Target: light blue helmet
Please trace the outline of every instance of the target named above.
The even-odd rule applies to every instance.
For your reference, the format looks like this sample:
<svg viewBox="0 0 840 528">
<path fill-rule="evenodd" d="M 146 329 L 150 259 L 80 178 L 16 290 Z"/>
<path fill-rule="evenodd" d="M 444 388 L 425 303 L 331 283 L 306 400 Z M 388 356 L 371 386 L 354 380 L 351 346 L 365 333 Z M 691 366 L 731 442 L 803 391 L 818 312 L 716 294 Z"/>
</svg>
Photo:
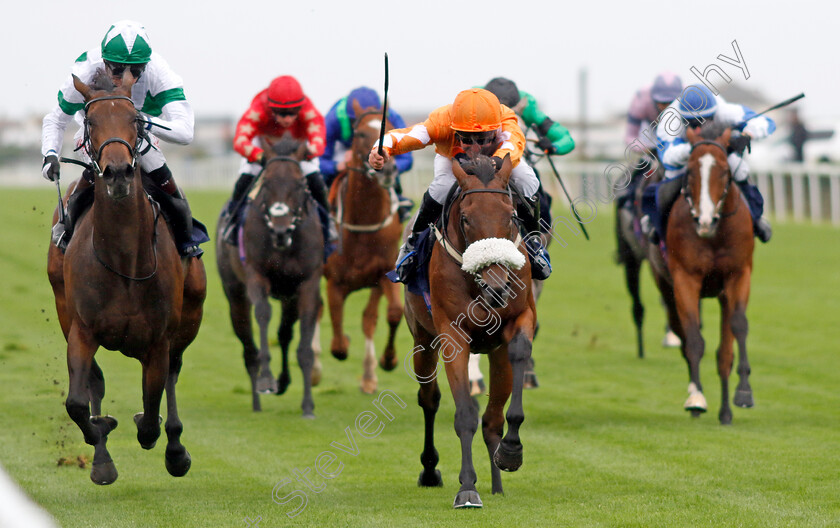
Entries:
<svg viewBox="0 0 840 528">
<path fill-rule="evenodd" d="M 690 120 L 701 118 L 705 119 L 712 118 L 715 114 L 717 107 L 717 101 L 715 96 L 709 88 L 702 84 L 696 85 L 697 84 L 686 87 L 681 96 L 677 108 L 682 117 Z"/>
<path fill-rule="evenodd" d="M 651 89 L 651 97 L 655 103 L 662 103 L 669 104 L 680 96 L 683 90 L 682 82 L 679 76 L 671 72 L 664 72 L 657 76 Z"/>
</svg>

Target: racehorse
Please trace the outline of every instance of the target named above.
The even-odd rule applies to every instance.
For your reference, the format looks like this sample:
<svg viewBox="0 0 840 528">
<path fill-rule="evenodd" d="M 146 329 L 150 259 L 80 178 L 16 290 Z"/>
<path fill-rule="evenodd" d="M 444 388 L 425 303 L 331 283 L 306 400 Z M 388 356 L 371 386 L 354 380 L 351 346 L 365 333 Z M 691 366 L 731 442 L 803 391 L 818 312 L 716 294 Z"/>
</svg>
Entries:
<svg viewBox="0 0 840 528">
<path fill-rule="evenodd" d="M 665 174 L 660 162 L 646 157 L 647 164 L 642 172 L 641 179 L 635 190 L 634 196 L 629 198 L 634 205 L 632 213 L 626 209 L 617 205 L 616 212 L 617 260 L 624 268 L 625 283 L 632 300 L 632 313 L 636 331 L 638 358 L 644 358 L 644 349 L 642 329 L 645 309 L 641 301 L 640 290 L 640 273 L 641 267 L 647 255 L 647 240 L 638 225 L 639 220 L 642 216 L 641 209 L 641 197 L 644 190 L 648 185 L 659 182 Z M 655 163 L 656 167 L 650 167 Z"/>
<path fill-rule="evenodd" d="M 117 479 L 117 470 L 106 448 L 107 435 L 118 425 L 115 418 L 101 415 L 101 404 L 105 389 L 103 373 L 93 357 L 100 346 L 140 360 L 143 373 L 143 412 L 135 415 L 138 442 L 145 449 L 152 449 L 161 433 L 159 412 L 162 394 L 166 389 L 167 405 L 165 465 L 171 476 L 182 476 L 189 472 L 191 457 L 179 440 L 183 427 L 177 413 L 175 389 L 182 363 L 182 354 L 198 333 L 207 285 L 203 263 L 198 258 L 180 258 L 171 231 L 160 217 L 160 209 L 143 190 L 138 155 L 138 126 L 143 124 L 129 96 L 135 79 L 126 70 L 121 88 L 115 88 L 104 75 L 89 86 L 74 76 L 74 85 L 85 100 L 84 146 L 92 161 L 90 168 L 95 174 L 93 206 L 76 221 L 76 231 L 64 254 L 51 243 L 48 255 L 48 274 L 54 292 L 59 321 L 67 343 L 69 387 L 66 405 L 68 414 L 83 432 L 85 442 L 96 447 L 90 476 L 95 484 L 110 484 Z M 59 218 L 57 208 L 53 223 Z"/>
<path fill-rule="evenodd" d="M 265 168 L 251 193 L 255 197 L 247 211 L 237 247 L 217 241 L 217 262 L 225 294 L 230 306 L 230 316 L 235 333 L 243 345 L 244 362 L 251 381 L 253 411 L 261 410 L 259 392 L 284 394 L 291 380 L 288 365 L 288 350 L 295 322 L 300 319 L 301 337 L 296 356 L 304 379 L 303 417 L 314 418 L 311 390 L 313 378 L 321 375 L 315 369 L 312 343 L 321 302 L 319 285 L 322 272 L 323 239 L 314 200 L 309 195 L 300 165 L 306 154 L 306 145 L 286 135 L 272 146 L 268 140 L 263 139 L 269 146 Z M 280 299 L 282 310 L 278 339 L 282 353 L 282 370 L 276 381 L 272 376 L 269 364 L 268 326 L 272 312 L 269 297 Z M 259 328 L 260 346 L 258 350 L 254 342 L 251 325 L 251 309 L 253 305 Z"/>
<path fill-rule="evenodd" d="M 437 353 L 441 354 L 455 405 L 455 430 L 460 439 L 462 457 L 459 478 L 461 485 L 453 504 L 455 508 L 483 506 L 476 488 L 476 475 L 472 460 L 472 441 L 478 424 L 478 410 L 470 396 L 468 361 L 470 353 L 488 353 L 490 361 L 489 401 L 481 420 L 484 440 L 491 460 L 492 493 L 503 493 L 500 470 L 515 471 L 522 465 L 522 446 L 518 432 L 524 419 L 522 400 L 524 376 L 536 325 L 535 301 L 532 293 L 530 268 L 517 226 L 513 220 L 514 206 L 507 186 L 512 168 L 510 157 L 506 157 L 498 174 L 493 160 L 480 155 L 476 160 L 453 164 L 453 171 L 461 191 L 457 198 L 446 202 L 442 231 L 436 229 L 437 240 L 429 262 L 430 312 L 422 297 L 406 291 L 406 320 L 416 345 L 408 357 L 413 358 L 413 372 L 420 385 L 418 400 L 425 417 L 425 440 L 421 460 L 423 468 L 418 481 L 419 486 L 442 486 L 441 474 L 436 468 L 439 457 L 434 445 L 434 422 L 440 399 L 440 392 L 436 378 L 439 369 Z M 505 417 L 502 410 L 512 393 L 512 400 Z M 507 434 L 502 438 L 505 418 L 508 424 Z"/>
<path fill-rule="evenodd" d="M 379 364 L 385 371 L 393 370 L 397 364 L 394 342 L 397 328 L 402 318 L 403 309 L 398 286 L 387 279 L 385 274 L 393 268 L 397 256 L 401 234 L 401 226 L 397 210 L 398 199 L 393 187 L 397 176 L 396 166 L 391 159 L 381 171 L 374 171 L 369 165 L 367 159 L 373 145 L 378 138 L 382 119 L 382 108 L 363 108 L 354 99 L 353 108 L 357 117 L 353 126 L 352 158 L 347 164 L 347 177 L 337 180 L 336 205 L 341 240 L 339 249 L 331 254 L 327 261 L 325 272 L 333 335 L 330 349 L 334 357 L 344 361 L 348 355 L 349 339 L 343 332 L 343 313 L 345 300 L 351 292 L 370 287 L 371 293 L 363 314 L 363 330 L 365 337 L 365 354 L 361 390 L 368 394 L 374 393 L 378 382 L 375 369 L 376 355 L 373 338 L 377 322 L 379 301 L 384 294 L 387 301 L 388 340 Z M 394 128 L 388 121 L 385 129 Z"/>
<path fill-rule="evenodd" d="M 734 396 L 734 405 L 741 407 L 753 407 L 753 397 L 749 382 L 750 368 L 747 355 L 746 342 L 748 327 L 746 311 L 749 296 L 754 244 L 751 216 L 738 187 L 733 180 L 727 159 L 727 152 L 731 131 L 713 123 L 706 123 L 701 131 L 687 129 L 687 137 L 692 146 L 681 195 L 672 207 L 666 230 L 667 256 L 652 244 L 649 254 L 659 288 L 666 302 L 671 327 L 682 340 L 682 351 L 689 368 L 689 396 L 683 407 L 695 417 L 707 410 L 699 373 L 699 364 L 704 352 L 704 342 L 700 328 L 699 300 L 705 297 L 717 297 L 721 307 L 721 339 L 717 354 L 718 371 L 721 381 L 721 405 L 719 416 L 721 424 L 731 424 L 732 413 L 729 403 L 729 378 L 733 363 L 733 337 L 737 339 L 739 352 L 738 372 L 740 380 Z"/>
</svg>

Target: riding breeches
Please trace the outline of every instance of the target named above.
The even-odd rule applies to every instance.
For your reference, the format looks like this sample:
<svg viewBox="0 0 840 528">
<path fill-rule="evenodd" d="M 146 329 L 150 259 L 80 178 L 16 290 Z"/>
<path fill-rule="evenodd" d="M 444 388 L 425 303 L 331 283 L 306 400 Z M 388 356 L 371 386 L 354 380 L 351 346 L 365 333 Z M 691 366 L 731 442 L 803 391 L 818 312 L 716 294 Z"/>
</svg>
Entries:
<svg viewBox="0 0 840 528">
<path fill-rule="evenodd" d="M 452 160 L 437 153 L 434 160 L 434 176 L 429 188 L 429 194 L 437 203 L 442 204 L 451 188 L 456 182 L 452 167 Z M 540 183 L 533 169 L 524 160 L 520 160 L 519 164 L 511 171 L 510 182 L 524 197 L 531 197 L 538 192 Z"/>
</svg>

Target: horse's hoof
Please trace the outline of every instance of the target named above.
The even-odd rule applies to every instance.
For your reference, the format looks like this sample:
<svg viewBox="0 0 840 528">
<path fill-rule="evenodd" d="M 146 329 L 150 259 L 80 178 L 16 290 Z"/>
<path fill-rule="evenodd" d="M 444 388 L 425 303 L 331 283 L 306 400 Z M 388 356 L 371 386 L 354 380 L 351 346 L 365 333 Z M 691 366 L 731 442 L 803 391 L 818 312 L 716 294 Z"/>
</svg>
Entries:
<svg viewBox="0 0 840 528">
<path fill-rule="evenodd" d="M 321 381 L 322 377 L 322 372 L 321 368 L 312 367 L 311 376 L 311 384 L 313 387 L 319 385 Z"/>
<path fill-rule="evenodd" d="M 275 394 L 278 389 L 278 385 L 277 380 L 272 377 L 268 376 L 269 377 L 261 377 L 257 379 L 256 389 L 258 393 L 265 394 Z"/>
<path fill-rule="evenodd" d="M 472 380 L 470 383 L 470 396 L 475 396 L 483 394 L 486 392 L 486 387 L 483 378 L 476 380 Z"/>
<path fill-rule="evenodd" d="M 142 431 L 140 428 L 140 423 L 144 416 L 144 412 L 137 412 L 133 418 L 138 430 L 137 437 L 140 444 L 143 449 L 149 450 L 154 448 L 161 432 L 160 429 L 160 425 L 162 422 L 162 416 L 159 415 L 159 420 L 156 428 L 151 433 Z"/>
<path fill-rule="evenodd" d="M 483 505 L 477 491 L 473 490 L 462 490 L 457 494 L 452 507 L 456 509 L 465 508 L 482 508 Z"/>
<path fill-rule="evenodd" d="M 691 409 L 690 411 L 692 419 L 693 418 L 698 418 L 706 411 L 695 410 L 697 409 Z"/>
<path fill-rule="evenodd" d="M 382 369 L 386 371 L 391 371 L 395 369 L 399 362 L 395 354 L 390 355 L 386 354 L 379 359 L 379 364 Z"/>
<path fill-rule="evenodd" d="M 676 348 L 680 347 L 682 343 L 680 338 L 670 329 L 664 334 L 662 342 L 662 347 L 667 348 Z"/>
<path fill-rule="evenodd" d="M 360 388 L 363 393 L 368 394 L 375 394 L 377 387 L 377 378 L 368 379 L 363 377 Z"/>
<path fill-rule="evenodd" d="M 524 386 L 523 384 L 524 389 L 535 389 L 539 387 L 539 384 L 535 372 L 526 372 L 524 378 Z"/>
<path fill-rule="evenodd" d="M 523 448 L 522 443 L 510 446 L 502 439 L 495 452 L 493 458 L 494 464 L 501 470 L 511 472 L 518 470 L 521 466 L 523 462 Z"/>
<path fill-rule="evenodd" d="M 436 469 L 433 473 L 429 474 L 426 470 L 421 471 L 420 475 L 418 479 L 418 486 L 423 487 L 442 487 L 443 485 L 442 479 L 440 471 Z"/>
<path fill-rule="evenodd" d="M 276 385 L 277 387 L 275 394 L 280 395 L 284 394 L 291 382 L 291 376 L 287 373 L 283 373 L 278 377 Z"/>
<path fill-rule="evenodd" d="M 316 417 L 313 411 L 306 411 L 304 413 L 303 411 L 302 417 L 305 419 L 309 419 L 314 420 Z"/>
<path fill-rule="evenodd" d="M 707 411 L 707 403 L 705 398 L 701 392 L 695 392 L 691 393 L 684 404 L 684 410 L 689 411 L 703 413 Z"/>
<path fill-rule="evenodd" d="M 744 408 L 750 408 L 754 406 L 753 396 L 751 391 L 737 390 L 733 400 L 734 405 Z"/>
<path fill-rule="evenodd" d="M 118 475 L 115 465 L 111 460 L 98 464 L 93 464 L 90 477 L 93 482 L 98 485 L 108 485 L 113 483 L 117 479 Z"/>
<path fill-rule="evenodd" d="M 732 414 L 731 410 L 721 410 L 719 414 L 719 420 L 721 425 L 731 425 L 732 421 Z"/>
<path fill-rule="evenodd" d="M 191 457 L 188 451 L 181 445 L 173 448 L 167 448 L 165 455 L 165 466 L 170 475 L 174 477 L 181 477 L 187 474 L 191 466 Z"/>
<path fill-rule="evenodd" d="M 100 433 L 104 436 L 106 436 L 117 427 L 118 421 L 113 416 L 107 415 L 101 415 L 97 416 L 91 416 L 90 419 L 91 423 L 100 430 Z"/>
</svg>

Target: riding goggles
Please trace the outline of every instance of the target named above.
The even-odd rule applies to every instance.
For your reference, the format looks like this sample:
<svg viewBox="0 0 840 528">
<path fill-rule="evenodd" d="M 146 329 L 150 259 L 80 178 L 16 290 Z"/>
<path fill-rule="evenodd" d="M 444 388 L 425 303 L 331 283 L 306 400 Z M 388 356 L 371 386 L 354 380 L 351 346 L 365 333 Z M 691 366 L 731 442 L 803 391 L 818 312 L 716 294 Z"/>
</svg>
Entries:
<svg viewBox="0 0 840 528">
<path fill-rule="evenodd" d="M 146 64 L 127 64 L 108 61 L 103 61 L 112 75 L 117 76 L 122 76 L 126 68 L 128 68 L 134 78 L 139 78 L 146 68 Z"/>
<path fill-rule="evenodd" d="M 455 138 L 464 145 L 474 145 L 485 146 L 493 144 L 497 141 L 496 132 L 494 129 L 493 131 L 477 132 L 461 132 L 459 131 L 455 133 Z"/>
</svg>

